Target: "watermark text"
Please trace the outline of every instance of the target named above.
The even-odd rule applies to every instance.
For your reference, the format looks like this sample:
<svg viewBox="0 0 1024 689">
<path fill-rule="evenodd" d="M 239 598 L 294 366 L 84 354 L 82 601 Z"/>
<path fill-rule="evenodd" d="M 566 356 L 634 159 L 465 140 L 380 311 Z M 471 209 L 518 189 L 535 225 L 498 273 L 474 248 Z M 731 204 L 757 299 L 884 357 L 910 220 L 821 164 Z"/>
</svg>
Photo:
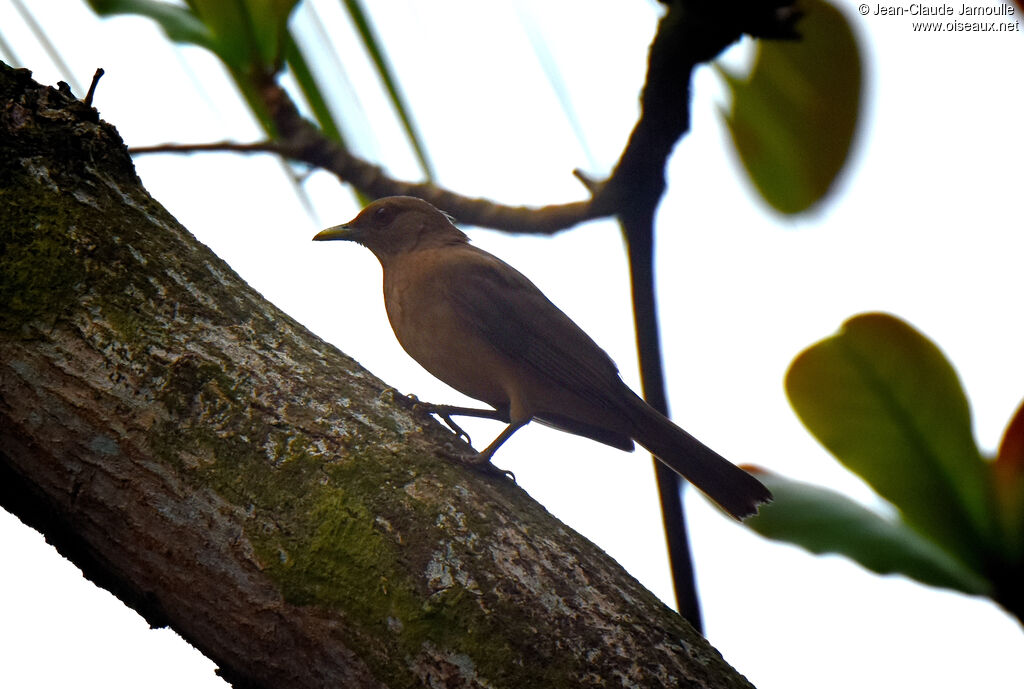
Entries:
<svg viewBox="0 0 1024 689">
<path fill-rule="evenodd" d="M 865 17 L 903 17 L 911 19 L 909 24 L 913 32 L 984 32 L 995 33 L 1021 31 L 1016 9 L 1013 5 L 996 2 L 986 4 L 946 4 L 917 3 L 899 4 L 861 3 L 858 7 L 858 12 Z"/>
</svg>

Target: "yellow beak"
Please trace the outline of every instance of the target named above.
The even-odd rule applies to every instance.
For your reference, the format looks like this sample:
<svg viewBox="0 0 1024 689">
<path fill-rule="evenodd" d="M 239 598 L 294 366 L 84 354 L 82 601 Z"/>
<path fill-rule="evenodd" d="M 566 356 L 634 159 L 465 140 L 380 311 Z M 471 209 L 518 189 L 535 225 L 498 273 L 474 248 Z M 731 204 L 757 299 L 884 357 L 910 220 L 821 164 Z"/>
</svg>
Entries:
<svg viewBox="0 0 1024 689">
<path fill-rule="evenodd" d="M 313 237 L 313 241 L 342 240 L 352 240 L 352 230 L 346 225 L 340 225 L 328 228 L 321 231 Z"/>
</svg>

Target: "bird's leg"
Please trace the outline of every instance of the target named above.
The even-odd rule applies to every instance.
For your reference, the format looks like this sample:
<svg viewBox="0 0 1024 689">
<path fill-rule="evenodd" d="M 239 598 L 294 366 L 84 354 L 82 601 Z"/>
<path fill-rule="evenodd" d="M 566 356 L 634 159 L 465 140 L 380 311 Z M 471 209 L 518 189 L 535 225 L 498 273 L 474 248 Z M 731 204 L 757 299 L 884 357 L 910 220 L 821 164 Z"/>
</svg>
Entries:
<svg viewBox="0 0 1024 689">
<path fill-rule="evenodd" d="M 526 419 L 510 423 L 489 446 L 482 451 L 469 455 L 459 455 L 458 459 L 468 465 L 490 473 L 495 473 L 509 478 L 514 482 L 516 481 L 514 473 L 508 470 L 501 469 L 491 464 L 491 459 L 499 447 L 506 441 L 520 428 L 528 423 L 531 419 Z"/>
<path fill-rule="evenodd" d="M 514 473 L 493 466 L 490 461 L 498 448 L 520 428 L 528 423 L 530 419 L 511 422 L 507 411 L 425 403 L 421 402 L 414 394 L 404 395 L 390 387 L 387 392 L 393 401 L 399 401 L 410 406 L 414 412 L 422 412 L 435 415 L 445 422 L 454 433 L 472 447 L 471 437 L 450 417 L 455 416 L 467 416 L 502 421 L 509 424 L 490 445 L 481 452 L 475 452 L 469 455 L 464 454 L 452 455 L 467 464 L 505 475 L 515 481 Z"/>
<path fill-rule="evenodd" d="M 491 442 L 489 446 L 475 456 L 472 460 L 472 464 L 479 464 L 490 463 L 493 456 L 499 447 L 511 437 L 515 432 L 528 423 L 530 419 L 513 421 Z"/>
<path fill-rule="evenodd" d="M 416 402 L 415 407 L 426 412 L 435 414 L 443 418 L 449 416 L 466 416 L 489 419 L 508 422 L 509 418 L 507 412 L 503 412 L 495 409 L 480 409 L 447 405 L 441 405 L 418 402 Z"/>
</svg>

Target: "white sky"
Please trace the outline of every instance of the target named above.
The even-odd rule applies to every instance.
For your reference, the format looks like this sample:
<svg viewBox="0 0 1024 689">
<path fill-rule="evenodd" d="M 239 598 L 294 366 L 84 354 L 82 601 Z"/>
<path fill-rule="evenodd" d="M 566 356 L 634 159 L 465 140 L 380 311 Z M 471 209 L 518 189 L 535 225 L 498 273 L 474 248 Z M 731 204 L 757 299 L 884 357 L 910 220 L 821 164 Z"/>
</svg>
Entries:
<svg viewBox="0 0 1024 689">
<path fill-rule="evenodd" d="M 957 367 L 973 405 L 977 441 L 991 451 L 1024 392 L 1020 195 L 1024 110 L 1024 35 L 914 32 L 909 17 L 860 16 L 852 2 L 842 2 L 864 45 L 868 85 L 858 149 L 835 197 L 811 217 L 781 221 L 751 195 L 715 112 L 725 99 L 716 77 L 705 68 L 696 76 L 692 134 L 678 148 L 669 170 L 670 187 L 659 217 L 658 284 L 673 418 L 730 458 L 833 487 L 874 505 L 871 491 L 840 467 L 804 430 L 786 403 L 781 380 L 792 357 L 858 312 L 883 309 L 903 317 L 936 341 Z M 444 185 L 463 193 L 538 205 L 583 197 L 573 167 L 602 175 L 615 160 L 636 117 L 636 98 L 658 9 L 653 3 L 520 0 L 512 3 L 396 0 L 374 4 L 379 31 L 389 49 Z M 708 636 L 725 657 L 761 689 L 817 687 L 1019 687 L 1024 673 L 1024 635 L 1019 624 L 988 602 L 868 573 L 839 557 L 820 558 L 752 536 L 690 493 L 687 502 Z M 358 207 L 332 179 L 319 173 L 307 181 L 319 218 L 308 218 L 270 157 L 208 156 L 140 158 L 137 167 L 151 194 L 269 299 L 398 389 L 435 401 L 461 401 L 404 355 L 390 332 L 381 304 L 379 267 L 371 255 L 355 246 L 309 242 L 318 228 L 350 219 Z M 167 630 L 154 631 L 8 514 L 0 514 L 0 687 L 223 687 L 208 661 Z M 197 49 L 172 49 L 146 19 L 96 20 L 79 0 L 51 0 L 30 5 L 82 85 L 99 65 L 106 69 L 95 103 L 130 145 L 257 138 L 258 134 L 215 61 Z M 496 464 L 514 471 L 521 485 L 560 519 L 596 542 L 666 602 L 672 600 L 650 460 L 532 425 L 499 452 Z M 610 353 L 634 387 L 637 380 L 624 254 L 616 227 L 597 222 L 551 239 L 514 237 L 471 229 L 473 240 L 524 271 Z M 350 83 L 366 113 L 349 121 L 361 149 L 401 177 L 416 174 L 409 152 L 395 146 L 395 125 L 373 92 L 359 57 L 345 54 Z M 68 78 L 41 51 L 10 0 L 0 0 L 0 28 L 20 60 L 42 84 Z M 570 128 L 522 27 L 520 11 L 529 15 L 554 55 L 587 139 L 585 151 Z M 334 2 L 316 2 L 337 45 L 351 45 Z M 477 441 L 488 441 L 501 427 L 481 421 L 466 426 Z"/>
</svg>

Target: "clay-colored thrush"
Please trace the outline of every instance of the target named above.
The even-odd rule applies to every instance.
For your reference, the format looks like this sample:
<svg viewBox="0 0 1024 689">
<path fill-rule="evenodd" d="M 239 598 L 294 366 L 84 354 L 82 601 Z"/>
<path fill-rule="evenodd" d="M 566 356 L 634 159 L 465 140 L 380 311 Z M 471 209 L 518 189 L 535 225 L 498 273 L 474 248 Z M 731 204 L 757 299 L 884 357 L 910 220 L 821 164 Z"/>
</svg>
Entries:
<svg viewBox="0 0 1024 689">
<path fill-rule="evenodd" d="M 494 256 L 471 245 L 466 235 L 451 223 L 449 217 L 424 201 L 410 197 L 388 197 L 369 204 L 352 222 L 319 232 L 313 240 L 349 240 L 364 245 L 382 264 L 386 312 L 398 340 L 405 350 L 430 373 L 462 393 L 491 405 L 495 410 L 477 411 L 451 407 L 435 407 L 442 415 L 467 413 L 504 420 L 510 424 L 476 459 L 488 462 L 496 449 L 522 426 L 535 419 L 542 423 L 631 452 L 636 441 L 738 519 L 756 512 L 757 504 L 771 500 L 771 494 L 757 479 L 720 456 L 643 401 L 620 378 L 612 359 L 523 275 Z"/>
</svg>

